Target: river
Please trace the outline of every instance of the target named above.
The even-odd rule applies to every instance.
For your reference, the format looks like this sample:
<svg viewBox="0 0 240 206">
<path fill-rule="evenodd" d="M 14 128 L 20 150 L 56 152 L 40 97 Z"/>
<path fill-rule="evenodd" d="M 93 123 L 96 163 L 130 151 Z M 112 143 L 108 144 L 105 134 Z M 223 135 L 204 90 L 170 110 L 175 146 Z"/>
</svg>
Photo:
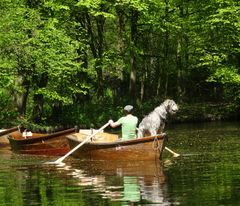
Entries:
<svg viewBox="0 0 240 206">
<path fill-rule="evenodd" d="M 167 146 L 181 155 L 175 159 L 168 151 L 164 151 L 161 162 L 120 162 L 98 161 L 83 161 L 70 157 L 65 160 L 63 165 L 47 164 L 57 159 L 56 157 L 38 156 L 15 154 L 6 149 L 0 149 L 0 205 L 29 206 L 34 205 L 55 206 L 73 206 L 77 205 L 86 206 L 102 205 L 106 206 L 127 205 L 204 205 L 214 206 L 225 205 L 240 205 L 240 143 L 240 122 L 219 122 L 215 123 L 193 124 L 175 124 L 167 125 L 166 130 L 168 137 Z"/>
</svg>

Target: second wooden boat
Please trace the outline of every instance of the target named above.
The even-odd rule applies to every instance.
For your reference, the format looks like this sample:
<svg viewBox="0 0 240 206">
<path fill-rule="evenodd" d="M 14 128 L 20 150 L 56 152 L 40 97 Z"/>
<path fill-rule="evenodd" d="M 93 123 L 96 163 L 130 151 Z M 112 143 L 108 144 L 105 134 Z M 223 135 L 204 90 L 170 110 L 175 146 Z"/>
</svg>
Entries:
<svg viewBox="0 0 240 206">
<path fill-rule="evenodd" d="M 118 139 L 118 135 L 103 132 L 103 133 L 98 134 L 90 141 L 86 143 L 72 154 L 73 156 L 84 159 L 101 160 L 127 160 L 125 161 L 134 160 L 153 160 L 160 159 L 164 146 L 164 140 L 165 134 L 160 134 L 155 136 L 151 136 L 138 139 L 129 140 L 125 141 Z M 86 137 L 86 135 L 79 133 L 68 135 L 66 136 L 69 143 L 70 148 L 72 149 L 82 142 Z"/>
<path fill-rule="evenodd" d="M 10 141 L 11 149 L 15 152 L 25 154 L 43 155 L 56 156 L 61 156 L 65 154 L 70 150 L 67 139 L 66 140 L 66 135 L 73 133 L 75 133 L 75 128 L 65 130 L 49 134 L 34 133 L 28 132 L 22 133 L 18 131 L 11 133 L 8 137 L 9 143 Z"/>
</svg>

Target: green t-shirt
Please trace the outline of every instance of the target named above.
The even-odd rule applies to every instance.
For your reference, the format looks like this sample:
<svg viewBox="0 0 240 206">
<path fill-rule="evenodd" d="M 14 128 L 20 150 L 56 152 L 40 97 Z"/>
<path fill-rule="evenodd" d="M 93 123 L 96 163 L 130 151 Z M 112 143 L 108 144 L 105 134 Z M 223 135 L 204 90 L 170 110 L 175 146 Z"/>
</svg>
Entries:
<svg viewBox="0 0 240 206">
<path fill-rule="evenodd" d="M 120 118 L 117 122 L 117 123 L 121 124 L 122 128 L 122 139 L 124 140 L 128 140 L 136 138 L 136 129 L 138 121 L 138 118 L 137 117 L 130 114 L 129 114 L 125 116 Z"/>
</svg>

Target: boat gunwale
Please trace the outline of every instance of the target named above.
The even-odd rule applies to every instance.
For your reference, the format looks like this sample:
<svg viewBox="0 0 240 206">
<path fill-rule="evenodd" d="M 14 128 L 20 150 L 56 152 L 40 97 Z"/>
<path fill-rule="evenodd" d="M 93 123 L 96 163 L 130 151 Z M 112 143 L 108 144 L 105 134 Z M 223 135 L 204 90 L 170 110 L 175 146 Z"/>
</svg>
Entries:
<svg viewBox="0 0 240 206">
<path fill-rule="evenodd" d="M 99 142 L 89 141 L 84 144 L 95 146 L 112 146 L 127 145 L 138 144 L 147 142 L 154 141 L 154 139 L 160 140 L 164 140 L 166 134 L 158 134 L 154 136 L 149 136 L 141 138 L 138 138 L 130 140 L 123 140 L 119 139 L 115 141 L 107 142 Z M 67 135 L 66 138 L 74 142 L 76 142 L 80 144 L 85 139 L 81 140 L 77 140 L 74 136 L 74 134 L 70 134 L 72 135 Z"/>
<path fill-rule="evenodd" d="M 75 131 L 77 129 L 73 128 L 71 128 L 69 129 L 60 131 L 53 133 L 47 134 L 43 134 L 40 136 L 32 137 L 34 136 L 29 136 L 28 138 L 24 139 L 17 139 L 13 138 L 11 134 L 7 136 L 9 137 L 8 138 L 11 144 L 11 142 L 16 142 L 20 144 L 30 144 L 44 140 L 46 140 L 59 136 L 65 135 L 66 133 L 70 133 Z M 36 133 L 34 134 L 38 134 L 40 133 Z"/>
<path fill-rule="evenodd" d="M 0 132 L 0 136 L 4 136 L 5 135 L 13 132 L 18 130 L 20 128 L 16 127 L 11 127 L 13 128 L 9 128 L 4 130 Z"/>
</svg>

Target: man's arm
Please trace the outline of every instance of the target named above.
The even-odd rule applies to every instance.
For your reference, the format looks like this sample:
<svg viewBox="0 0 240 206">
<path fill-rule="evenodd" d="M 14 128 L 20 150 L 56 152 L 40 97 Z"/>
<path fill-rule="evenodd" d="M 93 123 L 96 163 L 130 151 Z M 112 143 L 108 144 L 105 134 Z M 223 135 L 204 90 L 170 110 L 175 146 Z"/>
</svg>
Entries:
<svg viewBox="0 0 240 206">
<path fill-rule="evenodd" d="M 120 126 L 120 123 L 118 122 L 114 122 L 113 120 L 109 120 L 109 123 L 112 128 L 114 128 Z"/>
</svg>

